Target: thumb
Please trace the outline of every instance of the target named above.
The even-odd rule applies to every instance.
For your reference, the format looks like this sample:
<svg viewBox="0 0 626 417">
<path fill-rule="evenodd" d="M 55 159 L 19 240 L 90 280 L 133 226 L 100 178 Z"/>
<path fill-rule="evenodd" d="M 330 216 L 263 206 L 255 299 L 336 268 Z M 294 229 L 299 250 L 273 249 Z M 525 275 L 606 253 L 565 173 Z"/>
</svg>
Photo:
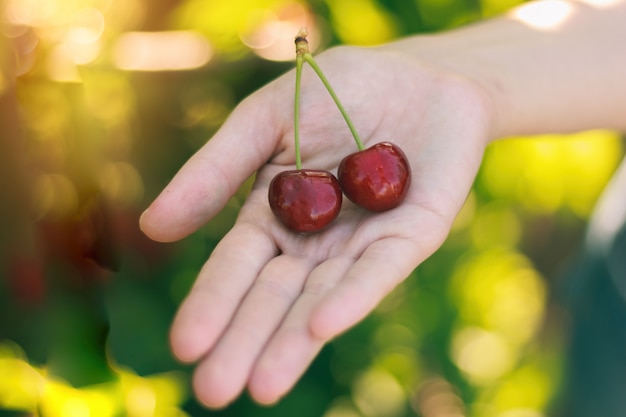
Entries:
<svg viewBox="0 0 626 417">
<path fill-rule="evenodd" d="M 281 130 L 272 121 L 278 120 L 274 115 L 276 110 L 266 87 L 241 102 L 214 136 L 189 159 L 140 218 L 140 228 L 149 237 L 158 241 L 169 242 L 184 238 L 195 231 L 220 211 L 241 185 L 248 178 L 271 157 L 277 146 Z"/>
</svg>

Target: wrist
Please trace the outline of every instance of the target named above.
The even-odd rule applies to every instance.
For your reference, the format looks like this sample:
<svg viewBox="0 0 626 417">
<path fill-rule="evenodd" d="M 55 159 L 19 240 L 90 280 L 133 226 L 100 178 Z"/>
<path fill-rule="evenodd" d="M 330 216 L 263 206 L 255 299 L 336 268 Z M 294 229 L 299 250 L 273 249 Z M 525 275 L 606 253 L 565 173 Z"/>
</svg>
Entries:
<svg viewBox="0 0 626 417">
<path fill-rule="evenodd" d="M 473 96 L 477 107 L 481 107 L 486 125 L 485 145 L 497 138 L 502 136 L 506 128 L 504 109 L 507 107 L 505 101 L 506 97 L 501 91 L 501 82 L 486 63 L 486 57 L 480 57 L 478 52 L 467 43 L 463 36 L 455 31 L 432 35 L 419 35 L 394 42 L 384 46 L 384 49 L 407 56 L 421 67 L 426 68 L 436 77 L 446 84 L 454 83 L 468 95 Z"/>
<path fill-rule="evenodd" d="M 626 69 L 626 47 L 622 41 L 626 36 L 626 1 L 616 0 L 610 7 L 596 8 L 576 2 L 559 2 L 567 13 L 562 13 L 562 19 L 551 26 L 537 27 L 524 13 L 528 8 L 556 2 L 532 2 L 513 10 L 508 15 L 436 35 L 412 37 L 390 44 L 390 48 L 400 50 L 444 72 L 456 74 L 471 82 L 482 91 L 491 107 L 489 140 L 509 136 L 554 132 L 562 133 L 595 128 L 626 130 L 626 120 L 623 116 L 623 110 L 626 106 L 626 84 L 623 79 Z M 549 17 L 549 13 L 535 8 L 536 17 Z"/>
</svg>

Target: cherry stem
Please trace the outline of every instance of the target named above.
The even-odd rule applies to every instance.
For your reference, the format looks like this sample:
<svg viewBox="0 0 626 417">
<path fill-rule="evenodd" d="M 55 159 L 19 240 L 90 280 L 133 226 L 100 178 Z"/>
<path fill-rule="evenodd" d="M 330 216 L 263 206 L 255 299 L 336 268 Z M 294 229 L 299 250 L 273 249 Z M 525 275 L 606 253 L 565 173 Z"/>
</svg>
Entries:
<svg viewBox="0 0 626 417">
<path fill-rule="evenodd" d="M 296 102 L 299 102 L 299 78 L 298 61 L 301 68 L 303 60 L 309 64 L 318 76 L 326 88 L 346 122 L 351 133 L 359 150 L 360 151 L 366 149 L 358 134 L 351 120 L 341 102 L 321 69 L 318 65 L 313 56 L 309 51 L 308 46 L 308 42 L 306 38 L 307 34 L 306 29 L 301 29 L 295 40 L 296 46 L 296 62 L 297 66 L 296 71 L 297 88 L 296 93 Z M 298 153 L 298 146 L 296 146 L 296 150 Z"/>
<path fill-rule="evenodd" d="M 303 54 L 303 59 L 311 66 L 318 76 L 326 88 L 341 113 L 349 128 L 351 132 L 356 144 L 358 149 L 361 150 L 366 149 L 358 134 L 354 126 L 345 109 L 321 69 L 316 62 L 312 55 L 308 52 Z"/>
<path fill-rule="evenodd" d="M 302 74 L 303 58 L 299 54 L 296 58 L 296 83 L 295 90 L 294 113 L 294 143 L 295 147 L 296 169 L 299 170 L 303 167 L 302 166 L 300 149 L 299 128 L 300 98 L 301 74 Z"/>
</svg>

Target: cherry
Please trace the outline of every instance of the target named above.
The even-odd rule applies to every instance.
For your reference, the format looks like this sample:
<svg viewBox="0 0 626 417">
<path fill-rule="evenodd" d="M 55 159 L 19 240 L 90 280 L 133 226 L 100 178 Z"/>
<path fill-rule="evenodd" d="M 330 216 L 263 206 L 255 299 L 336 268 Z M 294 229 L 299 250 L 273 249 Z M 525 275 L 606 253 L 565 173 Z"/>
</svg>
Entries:
<svg viewBox="0 0 626 417">
<path fill-rule="evenodd" d="M 340 165 L 338 173 L 339 182 L 345 195 L 356 204 L 364 208 L 374 211 L 383 211 L 391 209 L 399 205 L 404 199 L 410 183 L 410 167 L 406 156 L 398 146 L 387 142 L 383 142 L 366 149 L 346 111 L 323 72 L 309 52 L 304 31 L 303 36 L 296 37 L 296 45 L 297 57 L 309 64 L 321 80 L 343 117 L 354 139 L 359 151 L 344 158 Z"/>
<path fill-rule="evenodd" d="M 294 231 L 302 233 L 316 232 L 322 230 L 336 218 L 340 211 L 342 203 L 342 193 L 337 179 L 334 175 L 327 171 L 307 169 L 298 169 L 280 172 L 270 183 L 268 195 L 269 203 L 273 213 L 285 226 Z"/>
<path fill-rule="evenodd" d="M 296 166 L 295 170 L 284 171 L 276 175 L 271 181 L 268 192 L 268 198 L 270 207 L 275 216 L 288 228 L 296 232 L 308 233 L 322 230 L 338 216 L 342 203 L 342 192 L 337 179 L 334 175 L 327 171 L 308 169 L 302 169 L 302 164 L 300 150 L 299 127 L 300 92 L 302 68 L 304 60 L 303 54 L 309 50 L 301 47 L 307 41 L 303 38 L 296 38 L 297 57 L 296 62 L 296 79 L 294 109 L 294 143 Z"/>
<path fill-rule="evenodd" d="M 398 206 L 404 199 L 410 184 L 410 167 L 406 156 L 398 146 L 388 142 L 383 142 L 366 149 L 348 115 L 324 74 L 309 51 L 306 30 L 302 29 L 296 38 L 296 82 L 294 108 L 294 142 L 296 169 L 282 172 L 275 176 L 269 185 L 268 198 L 270 207 L 275 216 L 287 227 L 293 231 L 305 233 L 314 232 L 324 229 L 338 216 L 342 203 L 342 192 L 357 205 L 372 211 L 385 211 Z M 299 139 L 299 119 L 301 75 L 304 62 L 308 63 L 319 77 L 329 93 L 350 129 L 359 151 L 344 158 L 339 166 L 338 179 L 327 171 L 302 169 Z"/>
<path fill-rule="evenodd" d="M 411 181 L 411 170 L 407 159 L 403 151 L 396 145 L 389 142 L 382 142 L 344 157 L 338 168 L 338 179 L 344 194 L 353 202 L 359 206 L 369 210 L 378 212 L 388 210 L 396 207 L 404 200 Z"/>
</svg>

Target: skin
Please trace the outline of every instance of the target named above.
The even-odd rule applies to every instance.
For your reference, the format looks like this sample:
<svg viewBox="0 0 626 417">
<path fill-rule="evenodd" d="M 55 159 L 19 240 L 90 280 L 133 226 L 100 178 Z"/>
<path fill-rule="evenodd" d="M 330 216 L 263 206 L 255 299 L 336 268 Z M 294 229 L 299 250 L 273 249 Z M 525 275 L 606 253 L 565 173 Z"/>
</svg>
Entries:
<svg viewBox="0 0 626 417">
<path fill-rule="evenodd" d="M 292 71 L 248 97 L 237 107 L 219 131 L 181 169 L 139 220 L 143 231 L 153 239 L 166 242 L 184 238 L 217 214 L 246 178 L 257 171 L 256 182 L 234 226 L 213 251 L 176 316 L 171 332 L 172 351 L 183 362 L 197 362 L 193 384 L 197 398 L 208 407 L 225 407 L 246 388 L 258 403 L 269 404 L 278 401 L 296 382 L 325 342 L 359 322 L 395 287 L 442 244 L 471 187 L 487 144 L 500 137 L 543 132 L 568 132 L 599 127 L 626 130 L 626 46 L 626 2 L 620 1 L 599 9 L 580 3 L 567 3 L 572 13 L 559 27 L 537 29 L 509 15 L 444 34 L 412 37 L 376 48 L 337 47 L 315 57 L 343 102 L 366 146 L 391 139 L 405 151 L 413 170 L 411 187 L 403 204 L 388 212 L 371 214 L 346 202 L 336 222 L 321 234 L 299 235 L 287 231 L 271 213 L 267 200 L 267 186 L 277 172 L 294 168 L 293 129 L 293 75 Z M 335 172 L 341 158 L 355 151 L 354 143 L 338 111 L 314 73 L 305 69 L 302 80 L 301 150 L 304 165 Z"/>
</svg>

